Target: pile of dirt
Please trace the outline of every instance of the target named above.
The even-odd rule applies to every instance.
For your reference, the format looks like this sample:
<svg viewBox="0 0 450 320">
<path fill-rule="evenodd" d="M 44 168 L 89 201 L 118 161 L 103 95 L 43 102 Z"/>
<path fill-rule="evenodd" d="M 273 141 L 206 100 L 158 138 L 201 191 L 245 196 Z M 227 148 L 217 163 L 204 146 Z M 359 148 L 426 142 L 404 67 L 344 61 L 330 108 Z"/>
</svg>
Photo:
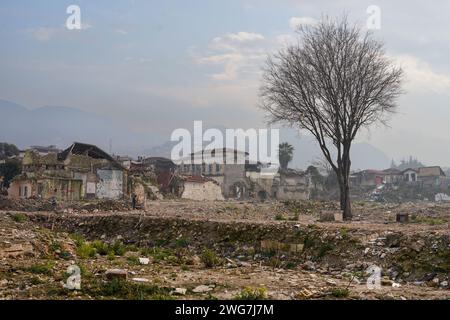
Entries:
<svg viewBox="0 0 450 320">
<path fill-rule="evenodd" d="M 0 196 L 0 210 L 29 211 L 27 212 L 42 211 L 49 211 L 53 209 L 53 207 L 50 200 L 45 200 L 36 198 L 22 199 L 11 199 L 4 196 Z"/>
</svg>

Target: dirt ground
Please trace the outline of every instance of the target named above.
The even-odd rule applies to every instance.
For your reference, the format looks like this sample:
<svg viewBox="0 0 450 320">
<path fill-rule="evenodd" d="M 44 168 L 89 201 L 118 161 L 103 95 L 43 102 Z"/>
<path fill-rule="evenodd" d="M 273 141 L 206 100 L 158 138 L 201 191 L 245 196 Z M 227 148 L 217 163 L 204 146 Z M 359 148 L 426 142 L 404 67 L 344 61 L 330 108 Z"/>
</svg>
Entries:
<svg viewBox="0 0 450 320">
<path fill-rule="evenodd" d="M 145 210 L 120 212 L 97 209 L 89 212 L 63 209 L 59 213 L 43 212 L 39 213 L 8 210 L 0 211 L 0 299 L 260 299 L 264 298 L 277 299 L 450 299 L 448 282 L 450 205 L 429 203 L 381 204 L 369 202 L 354 203 L 354 220 L 350 222 L 319 222 L 320 212 L 337 210 L 335 203 L 309 201 L 292 203 L 270 202 L 201 202 L 166 200 L 149 202 Z M 352 255 L 352 246 L 345 246 L 346 264 L 355 264 L 355 267 L 336 267 L 324 257 L 306 253 L 296 260 L 287 260 L 288 253 L 275 256 L 263 256 L 250 245 L 241 241 L 228 253 L 213 246 L 209 248 L 202 242 L 191 239 L 209 236 L 196 234 L 187 229 L 176 229 L 180 234 L 165 242 L 160 239 L 151 239 L 151 245 L 127 241 L 127 234 L 117 224 L 117 232 L 108 225 L 104 234 L 96 232 L 89 236 L 89 228 L 82 221 L 96 216 L 106 221 L 113 218 L 128 219 L 163 218 L 172 221 L 193 221 L 204 224 L 214 221 L 219 225 L 238 222 L 277 228 L 301 228 L 312 225 L 328 233 L 338 233 L 341 240 L 344 231 L 353 237 L 373 235 L 372 239 L 382 239 L 385 234 L 402 234 L 408 244 L 411 237 L 425 248 L 410 259 L 418 259 L 438 245 L 444 250 L 436 251 L 440 258 L 436 273 L 428 270 L 423 279 L 412 279 L 405 270 L 399 275 L 387 272 L 381 274 L 381 288 L 369 289 L 366 282 L 370 275 L 363 272 L 372 261 L 378 261 L 388 254 L 393 262 L 405 244 L 395 246 L 379 243 L 354 245 L 358 254 Z M 71 264 L 80 267 L 81 290 L 63 288 L 69 276 L 66 271 Z M 63 224 L 50 223 L 56 215 L 60 221 L 77 219 L 76 225 L 70 230 L 63 228 Z M 396 213 L 410 213 L 409 223 L 395 223 Z M 373 256 L 366 264 L 364 255 L 373 250 Z M 120 269 L 110 278 L 106 275 L 112 269 Z M 148 264 L 138 258 L 149 258 Z M 172 236 L 161 232 L 163 238 Z M 80 234 L 72 231 L 80 229 Z"/>
</svg>

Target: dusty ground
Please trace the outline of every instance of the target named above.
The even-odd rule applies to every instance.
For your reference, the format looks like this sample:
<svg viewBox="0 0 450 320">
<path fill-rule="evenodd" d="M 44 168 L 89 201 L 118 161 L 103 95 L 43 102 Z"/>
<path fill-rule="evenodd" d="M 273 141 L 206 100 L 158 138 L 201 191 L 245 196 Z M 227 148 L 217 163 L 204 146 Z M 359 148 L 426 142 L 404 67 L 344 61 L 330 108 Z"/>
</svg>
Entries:
<svg viewBox="0 0 450 320">
<path fill-rule="evenodd" d="M 334 211 L 336 204 L 317 202 L 282 203 L 199 202 L 181 201 L 156 201 L 149 203 L 147 210 L 122 212 L 102 211 L 86 212 L 61 209 L 62 213 L 25 213 L 13 211 L 0 211 L 0 299 L 209 299 L 220 298 L 327 299 L 450 299 L 448 283 L 450 206 L 428 203 L 395 205 L 357 202 L 354 206 L 355 221 L 342 223 L 318 221 L 321 211 Z M 173 221 L 193 221 L 206 225 L 214 221 L 219 226 L 237 222 L 240 229 L 242 225 L 258 225 L 269 236 L 269 230 L 276 234 L 313 225 L 328 236 L 323 241 L 329 241 L 329 234 L 337 234 L 336 247 L 318 256 L 308 251 L 294 259 L 286 258 L 290 254 L 265 255 L 254 250 L 261 239 L 260 233 L 254 233 L 256 239 L 233 241 L 232 253 L 220 247 L 210 246 L 204 240 L 209 234 L 195 233 L 186 226 L 178 227 L 175 233 L 157 233 L 146 232 L 141 238 L 156 238 L 148 242 L 126 241 L 132 238 L 123 229 L 133 229 L 125 225 L 127 220 L 145 221 L 146 217 L 161 224 L 159 218 L 168 220 L 167 229 L 173 229 Z M 415 270 L 382 272 L 381 289 L 369 290 L 366 284 L 368 275 L 363 271 L 374 261 L 386 260 L 386 265 L 395 264 L 401 251 L 417 253 L 411 259 L 419 260 L 434 255 L 439 256 L 434 273 L 428 266 L 419 280 L 409 275 Z M 78 265 L 81 269 L 81 290 L 63 289 L 69 275 L 65 272 L 70 265 Z M 100 232 L 90 232 L 94 225 L 87 225 L 95 217 L 95 227 L 101 221 L 124 219 L 113 231 L 109 224 Z M 127 270 L 127 281 L 107 280 L 105 274 L 108 269 Z M 397 212 L 408 212 L 411 217 L 411 223 L 399 224 L 394 221 Z M 401 235 L 403 243 L 397 245 L 380 243 L 390 234 Z M 347 266 L 335 267 L 331 259 L 341 254 Z M 410 250 L 405 243 L 422 244 L 419 249 Z M 140 264 L 139 257 L 149 258 L 149 264 Z M 70 229 L 63 221 L 76 221 Z M 405 261 L 402 254 L 402 263 L 409 265 L 415 261 Z M 184 294 L 178 295 L 173 292 L 177 289 Z M 73 231 L 79 229 L 83 237 Z M 143 228 L 136 223 L 136 229 Z"/>
</svg>

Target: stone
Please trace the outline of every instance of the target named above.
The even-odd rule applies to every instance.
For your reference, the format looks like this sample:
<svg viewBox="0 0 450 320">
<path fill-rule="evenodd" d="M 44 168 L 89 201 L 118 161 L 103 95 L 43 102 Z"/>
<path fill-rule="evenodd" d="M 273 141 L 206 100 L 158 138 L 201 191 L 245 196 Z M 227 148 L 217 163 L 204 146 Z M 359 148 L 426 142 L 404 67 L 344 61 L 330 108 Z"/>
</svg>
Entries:
<svg viewBox="0 0 450 320">
<path fill-rule="evenodd" d="M 316 267 L 314 263 L 315 262 L 309 261 L 306 262 L 302 265 L 303 269 L 313 271 L 317 268 Z"/>
<path fill-rule="evenodd" d="M 127 278 L 128 273 L 126 270 L 120 269 L 108 269 L 105 273 L 107 279 L 111 280 L 114 279 L 121 279 L 126 280 Z"/>
<path fill-rule="evenodd" d="M 185 288 L 176 288 L 172 291 L 172 295 L 185 295 L 187 293 L 187 289 Z"/>
<path fill-rule="evenodd" d="M 327 284 L 332 286 L 336 286 L 338 284 L 333 280 L 330 279 L 326 281 Z"/>
<path fill-rule="evenodd" d="M 145 278 L 132 278 L 132 282 L 133 281 L 141 283 L 145 283 L 149 282 L 149 280 Z"/>
<path fill-rule="evenodd" d="M 195 293 L 205 293 L 213 290 L 214 289 L 209 286 L 204 285 L 200 285 L 198 286 L 192 290 Z"/>
<path fill-rule="evenodd" d="M 334 221 L 341 222 L 343 222 L 343 213 L 341 212 L 336 212 L 338 213 L 334 213 Z"/>
<path fill-rule="evenodd" d="M 148 265 L 150 260 L 149 258 L 141 257 L 139 259 L 140 264 L 144 265 Z"/>
<path fill-rule="evenodd" d="M 389 279 L 384 278 L 382 279 L 381 280 L 381 285 L 384 286 L 392 286 L 394 282 L 393 281 Z"/>
<path fill-rule="evenodd" d="M 32 255 L 33 253 L 33 246 L 29 243 L 26 243 L 22 244 L 13 244 L 6 248 L 0 249 L 0 257 L 4 257 L 13 258 L 26 255 Z"/>
<path fill-rule="evenodd" d="M 440 283 L 440 287 L 442 288 L 444 288 L 448 287 L 448 281 L 443 281 Z"/>
<path fill-rule="evenodd" d="M 393 282 L 392 285 L 393 288 L 400 288 L 401 285 L 399 283 Z"/>
</svg>

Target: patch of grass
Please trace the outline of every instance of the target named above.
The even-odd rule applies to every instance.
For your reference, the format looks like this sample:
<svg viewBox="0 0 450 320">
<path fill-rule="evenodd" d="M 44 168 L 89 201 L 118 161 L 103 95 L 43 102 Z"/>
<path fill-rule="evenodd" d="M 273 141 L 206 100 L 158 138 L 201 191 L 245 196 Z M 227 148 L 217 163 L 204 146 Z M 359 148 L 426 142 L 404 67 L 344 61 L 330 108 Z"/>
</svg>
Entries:
<svg viewBox="0 0 450 320">
<path fill-rule="evenodd" d="M 130 264 L 134 265 L 138 265 L 140 264 L 139 257 L 135 256 L 130 256 L 128 257 L 127 258 L 127 262 Z"/>
<path fill-rule="evenodd" d="M 85 239 L 83 235 L 76 233 L 73 234 L 69 236 L 74 240 L 76 246 L 78 247 L 85 243 Z"/>
<path fill-rule="evenodd" d="M 33 285 L 38 285 L 43 283 L 43 281 L 37 277 L 32 277 L 30 280 L 30 284 Z"/>
<path fill-rule="evenodd" d="M 330 251 L 334 249 L 334 247 L 331 243 L 327 242 L 325 242 L 320 245 L 318 249 L 317 256 L 318 258 L 322 258 L 324 256 Z"/>
<path fill-rule="evenodd" d="M 201 262 L 206 266 L 204 267 L 211 268 L 217 266 L 221 264 L 221 260 L 214 251 L 213 251 L 209 249 L 205 249 L 202 253 L 200 257 Z"/>
<path fill-rule="evenodd" d="M 41 274 L 49 276 L 52 275 L 53 271 L 54 264 L 49 262 L 50 263 L 41 264 L 37 264 L 33 265 L 28 268 L 28 271 L 34 274 Z"/>
<path fill-rule="evenodd" d="M 77 245 L 76 252 L 77 256 L 81 258 L 82 259 L 86 259 L 94 257 L 97 252 L 96 251 L 96 250 L 91 244 L 87 243 L 83 243 L 78 246 Z"/>
<path fill-rule="evenodd" d="M 153 300 L 168 300 L 174 298 L 170 296 L 170 292 L 169 288 L 161 287 L 157 285 L 131 283 L 121 279 L 115 279 L 103 283 L 99 286 L 94 286 L 88 290 L 90 294 L 100 295 L 104 296 L 117 298 L 121 299 L 138 300 L 152 299 Z"/>
<path fill-rule="evenodd" d="M 92 247 L 96 249 L 97 253 L 101 255 L 107 255 L 112 252 L 113 254 L 114 252 L 107 243 L 104 242 L 100 240 L 96 240 L 91 243 Z"/>
<path fill-rule="evenodd" d="M 145 255 L 151 255 L 154 259 L 154 260 L 158 262 L 158 261 L 167 260 L 174 255 L 173 251 L 169 249 L 165 248 L 162 248 L 156 247 L 151 250 L 147 251 L 147 254 Z"/>
<path fill-rule="evenodd" d="M 340 234 L 342 238 L 342 239 L 346 240 L 349 239 L 350 236 L 349 233 L 348 229 L 344 228 L 341 228 L 340 230 Z"/>
<path fill-rule="evenodd" d="M 267 289 L 262 287 L 258 288 L 253 288 L 247 287 L 243 289 L 242 289 L 240 293 L 236 294 L 233 298 L 235 300 L 263 300 L 267 299 Z"/>
<path fill-rule="evenodd" d="M 287 219 L 281 214 L 276 214 L 275 216 L 275 220 L 278 221 L 283 221 Z"/>
<path fill-rule="evenodd" d="M 285 268 L 288 269 L 295 269 L 297 267 L 297 263 L 293 262 L 294 261 L 290 261 L 286 263 Z"/>
<path fill-rule="evenodd" d="M 18 223 L 22 223 L 28 220 L 28 218 L 25 214 L 21 213 L 16 213 L 11 216 L 11 218 L 12 220 Z"/>
<path fill-rule="evenodd" d="M 113 250 L 115 255 L 119 256 L 123 256 L 128 250 L 127 246 L 126 246 L 121 242 L 116 240 L 112 246 L 112 250 Z"/>
<path fill-rule="evenodd" d="M 444 220 L 439 218 L 425 217 L 423 217 L 413 216 L 412 219 L 414 223 L 419 223 L 426 224 L 431 226 L 438 225 L 442 225 L 448 222 Z"/>
<path fill-rule="evenodd" d="M 176 247 L 181 248 L 187 247 L 188 245 L 188 241 L 186 239 L 182 238 L 178 239 L 177 239 L 175 243 Z"/>
<path fill-rule="evenodd" d="M 333 288 L 331 292 L 331 295 L 336 298 L 344 298 L 349 296 L 349 292 L 350 293 L 348 288 L 343 288 L 335 287 L 337 288 Z"/>
</svg>

